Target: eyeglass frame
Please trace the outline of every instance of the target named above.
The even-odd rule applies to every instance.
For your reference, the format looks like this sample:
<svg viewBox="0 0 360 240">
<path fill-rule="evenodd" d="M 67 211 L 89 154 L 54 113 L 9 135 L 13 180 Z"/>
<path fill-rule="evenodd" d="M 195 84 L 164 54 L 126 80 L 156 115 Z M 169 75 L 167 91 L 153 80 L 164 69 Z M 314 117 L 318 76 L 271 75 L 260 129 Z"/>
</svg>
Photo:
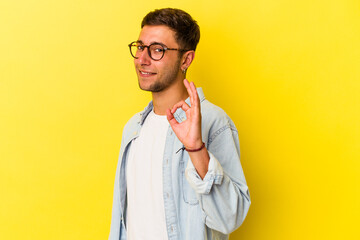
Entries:
<svg viewBox="0 0 360 240">
<path fill-rule="evenodd" d="M 155 61 L 160 61 L 164 56 L 166 51 L 169 50 L 174 50 L 182 52 L 191 51 L 189 50 L 177 48 L 169 48 L 165 45 L 161 43 L 157 42 L 151 43 L 150 45 L 146 45 L 141 42 L 143 41 L 134 41 L 129 44 L 128 45 L 131 55 L 133 58 L 138 59 L 139 57 L 134 56 L 131 50 L 131 46 L 132 47 L 134 43 L 140 43 L 144 49 L 142 50 L 144 51 L 146 47 L 147 49 L 147 51 L 150 58 Z M 155 59 L 151 56 L 150 47 L 153 45 L 159 45 L 163 47 L 163 53 L 160 59 Z"/>
</svg>

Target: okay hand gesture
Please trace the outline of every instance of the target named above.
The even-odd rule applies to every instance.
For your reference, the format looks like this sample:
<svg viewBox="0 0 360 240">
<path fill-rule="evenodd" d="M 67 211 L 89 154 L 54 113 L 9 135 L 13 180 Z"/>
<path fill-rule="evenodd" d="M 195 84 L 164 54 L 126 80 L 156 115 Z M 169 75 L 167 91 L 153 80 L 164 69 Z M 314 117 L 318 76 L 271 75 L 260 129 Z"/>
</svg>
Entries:
<svg viewBox="0 0 360 240">
<path fill-rule="evenodd" d="M 186 88 L 190 98 L 191 107 L 183 100 L 175 104 L 171 109 L 167 109 L 167 118 L 174 132 L 178 138 L 183 144 L 187 149 L 197 149 L 202 146 L 201 125 L 201 119 L 200 102 L 198 94 L 195 86 L 193 82 L 189 83 L 187 79 L 184 79 L 184 84 Z M 179 107 L 186 113 L 186 120 L 180 123 L 174 118 L 174 114 Z"/>
</svg>

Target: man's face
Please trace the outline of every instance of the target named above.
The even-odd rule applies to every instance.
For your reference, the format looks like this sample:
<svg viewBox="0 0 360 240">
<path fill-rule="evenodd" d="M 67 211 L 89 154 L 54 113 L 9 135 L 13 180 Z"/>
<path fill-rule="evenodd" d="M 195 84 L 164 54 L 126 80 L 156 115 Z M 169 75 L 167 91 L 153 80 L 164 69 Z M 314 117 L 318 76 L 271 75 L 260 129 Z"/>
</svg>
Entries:
<svg viewBox="0 0 360 240">
<path fill-rule="evenodd" d="M 157 61 L 151 59 L 146 48 L 140 55 L 138 59 L 134 59 L 136 71 L 138 77 L 139 87 L 143 90 L 154 92 L 159 92 L 164 90 L 172 84 L 173 84 L 178 77 L 181 77 L 179 51 L 165 51 L 165 54 L 161 60 Z M 144 26 L 141 31 L 138 41 L 141 41 L 145 45 L 149 45 L 155 42 L 164 44 L 166 47 L 173 48 L 179 48 L 179 47 L 175 39 L 175 32 L 166 26 L 161 25 L 159 26 Z"/>
</svg>

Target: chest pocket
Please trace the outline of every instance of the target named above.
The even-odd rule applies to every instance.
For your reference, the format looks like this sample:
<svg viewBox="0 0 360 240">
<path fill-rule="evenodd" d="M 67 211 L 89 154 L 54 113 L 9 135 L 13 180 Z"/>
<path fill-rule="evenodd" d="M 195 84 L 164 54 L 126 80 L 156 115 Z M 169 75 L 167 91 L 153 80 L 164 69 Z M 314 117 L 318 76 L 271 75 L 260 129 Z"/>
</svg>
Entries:
<svg viewBox="0 0 360 240">
<path fill-rule="evenodd" d="M 185 175 L 186 164 L 185 161 L 180 161 L 180 168 L 181 172 L 180 181 L 182 194 L 184 202 L 191 205 L 197 205 L 199 202 L 195 192 L 187 181 Z M 187 161 L 191 161 L 190 159 Z"/>
</svg>

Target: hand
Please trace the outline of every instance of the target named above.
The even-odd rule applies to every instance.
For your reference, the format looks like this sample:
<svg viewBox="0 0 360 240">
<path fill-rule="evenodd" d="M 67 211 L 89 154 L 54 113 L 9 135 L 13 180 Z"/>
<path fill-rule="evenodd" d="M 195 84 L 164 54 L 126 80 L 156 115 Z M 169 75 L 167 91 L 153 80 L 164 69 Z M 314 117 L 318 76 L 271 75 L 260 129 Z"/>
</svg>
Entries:
<svg viewBox="0 0 360 240">
<path fill-rule="evenodd" d="M 187 79 L 184 79 L 184 84 L 186 88 L 190 98 L 191 107 L 183 100 L 175 104 L 171 109 L 167 109 L 167 118 L 174 132 L 178 138 L 183 144 L 187 149 L 197 149 L 202 146 L 201 125 L 201 120 L 200 101 L 197 93 L 196 88 L 193 82 L 189 83 Z M 180 123 L 174 118 L 174 114 L 179 107 L 186 113 L 186 120 Z"/>
</svg>

